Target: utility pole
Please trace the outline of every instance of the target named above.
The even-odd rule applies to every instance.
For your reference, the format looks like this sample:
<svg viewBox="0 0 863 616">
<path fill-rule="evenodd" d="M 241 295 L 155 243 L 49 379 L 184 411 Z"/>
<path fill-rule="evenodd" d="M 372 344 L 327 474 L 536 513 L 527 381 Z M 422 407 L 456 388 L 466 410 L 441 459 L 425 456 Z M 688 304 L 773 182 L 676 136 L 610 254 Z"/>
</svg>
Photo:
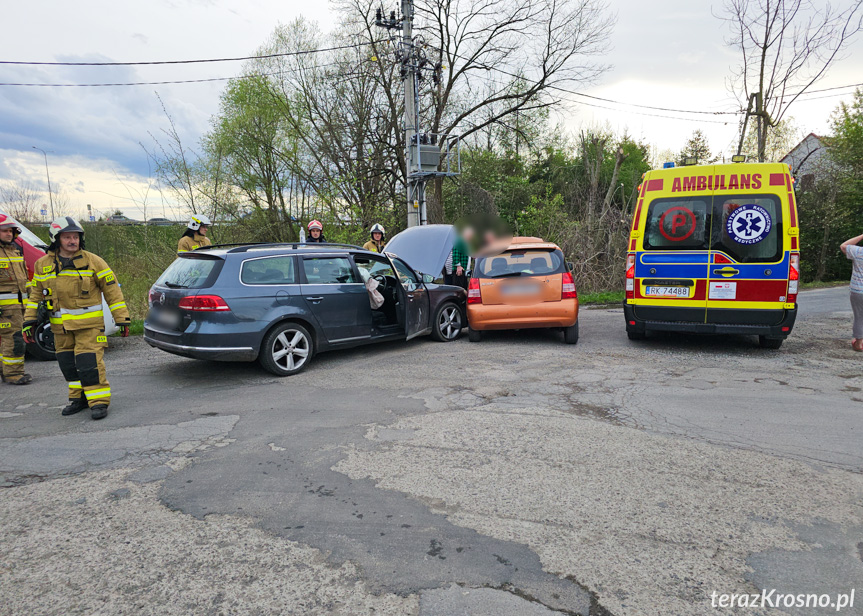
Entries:
<svg viewBox="0 0 863 616">
<path fill-rule="evenodd" d="M 458 136 L 449 136 L 440 142 L 446 149 L 442 152 L 438 144 L 439 135 L 420 134 L 419 106 L 420 86 L 424 73 L 430 73 L 435 84 L 440 85 L 442 67 L 441 62 L 431 62 L 414 38 L 412 30 L 414 11 L 413 0 L 401 0 L 401 17 L 397 18 L 394 10 L 387 19 L 380 8 L 376 10 L 376 25 L 389 30 L 401 30 L 401 38 L 397 43 L 396 59 L 401 65 L 400 73 L 404 90 L 404 125 L 407 207 L 407 226 L 412 227 L 427 224 L 425 188 L 429 179 L 437 177 L 449 177 L 460 174 L 460 156 L 458 150 Z M 438 169 L 442 155 L 447 163 L 445 171 Z M 456 165 L 450 165 L 450 154 L 454 154 Z"/>
<path fill-rule="evenodd" d="M 51 216 L 52 222 L 55 218 L 54 214 L 53 201 L 50 179 L 49 168 L 48 170 L 47 153 L 43 150 L 35 146 L 31 146 L 34 148 L 42 152 L 44 156 L 46 169 L 46 173 L 48 184 L 49 197 L 49 201 L 51 209 Z"/>
</svg>

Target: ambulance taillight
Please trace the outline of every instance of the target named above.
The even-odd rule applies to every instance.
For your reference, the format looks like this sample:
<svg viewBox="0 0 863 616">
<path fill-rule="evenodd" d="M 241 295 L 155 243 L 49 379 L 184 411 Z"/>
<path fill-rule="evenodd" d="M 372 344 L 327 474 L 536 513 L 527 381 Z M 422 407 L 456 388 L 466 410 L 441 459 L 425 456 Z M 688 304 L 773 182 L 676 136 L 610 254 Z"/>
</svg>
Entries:
<svg viewBox="0 0 863 616">
<path fill-rule="evenodd" d="M 788 284 L 787 303 L 796 303 L 800 273 L 799 272 L 799 253 L 791 253 L 790 258 L 789 283 Z"/>
<path fill-rule="evenodd" d="M 627 257 L 626 267 L 625 284 L 626 299 L 633 299 L 634 297 L 635 262 L 635 255 L 630 253 Z"/>
</svg>

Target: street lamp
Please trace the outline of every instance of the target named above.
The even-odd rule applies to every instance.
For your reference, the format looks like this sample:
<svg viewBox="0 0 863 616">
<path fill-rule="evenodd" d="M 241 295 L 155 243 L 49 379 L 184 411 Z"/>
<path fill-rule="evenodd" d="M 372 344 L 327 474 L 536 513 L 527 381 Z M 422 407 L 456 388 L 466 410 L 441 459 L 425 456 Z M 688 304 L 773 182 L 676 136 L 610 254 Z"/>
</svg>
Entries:
<svg viewBox="0 0 863 616">
<path fill-rule="evenodd" d="M 51 208 L 51 217 L 53 221 L 54 215 L 53 200 L 50 182 L 50 177 L 48 169 L 47 153 L 42 149 L 32 145 L 33 148 L 38 150 L 42 152 L 45 158 L 46 174 L 48 182 L 49 196 L 49 200 Z"/>
</svg>

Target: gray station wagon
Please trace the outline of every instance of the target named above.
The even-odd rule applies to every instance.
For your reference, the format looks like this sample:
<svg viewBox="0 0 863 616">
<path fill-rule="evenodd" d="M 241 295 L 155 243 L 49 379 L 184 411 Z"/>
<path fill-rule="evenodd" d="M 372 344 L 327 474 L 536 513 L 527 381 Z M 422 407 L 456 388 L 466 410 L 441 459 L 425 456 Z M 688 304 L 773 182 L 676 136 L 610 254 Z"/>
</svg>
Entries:
<svg viewBox="0 0 863 616">
<path fill-rule="evenodd" d="M 420 274 L 394 253 L 377 254 L 354 246 L 334 244 L 252 244 L 235 246 L 216 246 L 180 254 L 155 283 L 149 293 L 149 311 L 144 324 L 144 339 L 151 346 L 185 357 L 231 361 L 258 361 L 266 370 L 283 377 L 304 369 L 316 353 L 375 342 L 410 339 L 427 334 L 440 341 L 456 340 L 465 322 L 466 292 L 460 287 L 432 283 L 444 262 L 432 273 Z M 373 310 L 366 282 L 372 277 L 384 302 Z M 442 253 L 445 248 L 435 247 L 435 254 Z"/>
</svg>

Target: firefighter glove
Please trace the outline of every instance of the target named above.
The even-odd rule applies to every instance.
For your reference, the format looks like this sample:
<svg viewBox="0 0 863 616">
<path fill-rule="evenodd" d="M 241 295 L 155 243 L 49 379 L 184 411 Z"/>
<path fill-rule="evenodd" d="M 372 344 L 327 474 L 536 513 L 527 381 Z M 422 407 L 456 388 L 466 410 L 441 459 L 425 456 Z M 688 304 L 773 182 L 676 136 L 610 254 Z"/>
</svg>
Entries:
<svg viewBox="0 0 863 616">
<path fill-rule="evenodd" d="M 35 331 L 38 321 L 34 320 L 24 322 L 22 330 L 22 335 L 26 343 L 35 343 Z"/>
</svg>

